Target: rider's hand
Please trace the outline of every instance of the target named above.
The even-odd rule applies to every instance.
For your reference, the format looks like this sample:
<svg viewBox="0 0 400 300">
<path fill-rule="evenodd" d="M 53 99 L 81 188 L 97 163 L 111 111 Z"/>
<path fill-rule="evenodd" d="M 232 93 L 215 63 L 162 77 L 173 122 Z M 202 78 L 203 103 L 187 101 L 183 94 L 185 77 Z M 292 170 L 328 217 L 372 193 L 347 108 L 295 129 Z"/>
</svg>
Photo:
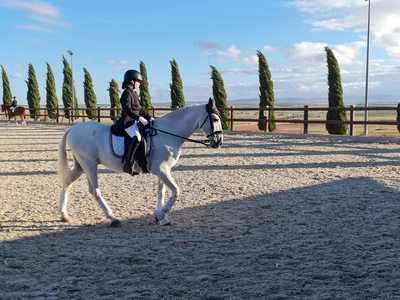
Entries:
<svg viewBox="0 0 400 300">
<path fill-rule="evenodd" d="M 146 126 L 148 123 L 147 119 L 143 118 L 145 117 L 140 116 L 138 120 L 143 126 Z"/>
</svg>

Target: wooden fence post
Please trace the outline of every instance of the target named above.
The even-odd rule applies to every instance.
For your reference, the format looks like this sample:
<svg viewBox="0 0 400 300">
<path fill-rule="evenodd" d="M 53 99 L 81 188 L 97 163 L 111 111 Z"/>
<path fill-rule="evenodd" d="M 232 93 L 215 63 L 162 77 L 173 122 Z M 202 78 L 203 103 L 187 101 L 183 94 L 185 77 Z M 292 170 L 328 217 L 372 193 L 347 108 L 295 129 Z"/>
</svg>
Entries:
<svg viewBox="0 0 400 300">
<path fill-rule="evenodd" d="M 100 107 L 97 107 L 97 116 L 98 122 L 101 122 L 101 114 Z"/>
<path fill-rule="evenodd" d="M 309 122 L 308 124 L 309 118 L 309 109 L 308 105 L 304 105 L 304 119 L 303 134 L 308 134 L 308 128 Z"/>
<path fill-rule="evenodd" d="M 155 110 L 153 106 L 152 105 L 151 111 L 152 109 L 152 117 L 155 118 Z"/>
<path fill-rule="evenodd" d="M 233 123 L 234 113 L 233 106 L 230 106 L 230 130 L 233 131 Z"/>
<path fill-rule="evenodd" d="M 269 110 L 269 106 L 266 106 L 265 109 L 263 108 L 265 111 L 265 127 L 264 131 L 267 132 L 268 132 L 268 124 Z"/>
<path fill-rule="evenodd" d="M 350 127 L 349 132 L 350 136 L 353 136 L 354 134 L 354 114 L 355 108 L 354 110 L 355 106 L 353 105 L 351 105 L 350 108 Z"/>
<path fill-rule="evenodd" d="M 59 108 L 57 104 L 57 112 L 56 119 L 56 123 L 59 124 Z"/>
</svg>

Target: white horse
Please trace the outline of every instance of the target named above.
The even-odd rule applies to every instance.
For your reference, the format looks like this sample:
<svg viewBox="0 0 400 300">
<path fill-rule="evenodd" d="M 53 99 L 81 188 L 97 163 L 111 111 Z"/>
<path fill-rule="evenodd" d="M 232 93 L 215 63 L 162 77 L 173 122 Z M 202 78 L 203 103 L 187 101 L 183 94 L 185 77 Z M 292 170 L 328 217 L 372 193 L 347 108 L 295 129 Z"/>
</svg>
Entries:
<svg viewBox="0 0 400 300">
<path fill-rule="evenodd" d="M 156 221 L 161 225 L 166 225 L 170 223 L 168 214 L 179 196 L 179 188 L 171 174 L 171 169 L 177 162 L 180 156 L 182 145 L 196 129 L 202 129 L 206 133 L 210 147 L 218 148 L 222 144 L 223 138 L 221 120 L 214 101 L 211 97 L 208 104 L 188 107 L 177 110 L 157 119 L 153 123 L 153 128 L 158 129 L 156 135 L 151 137 L 151 152 L 148 158 L 148 171 L 159 177 L 159 194 L 156 208 L 154 214 Z M 67 130 L 62 139 L 59 146 L 59 173 L 62 189 L 60 196 L 60 210 L 62 221 L 69 222 L 69 216 L 67 211 L 68 193 L 70 186 L 84 171 L 87 175 L 90 193 L 95 197 L 103 213 L 111 222 L 111 226 L 120 226 L 120 222 L 114 215 L 100 191 L 98 184 L 98 178 L 97 165 L 101 164 L 117 172 L 123 172 L 123 164 L 120 158 L 113 153 L 110 143 L 110 126 L 98 123 L 80 123 Z M 74 160 L 74 165 L 72 171 L 68 166 L 66 142 L 69 146 Z M 172 194 L 168 201 L 164 202 L 166 187 L 170 189 Z"/>
</svg>

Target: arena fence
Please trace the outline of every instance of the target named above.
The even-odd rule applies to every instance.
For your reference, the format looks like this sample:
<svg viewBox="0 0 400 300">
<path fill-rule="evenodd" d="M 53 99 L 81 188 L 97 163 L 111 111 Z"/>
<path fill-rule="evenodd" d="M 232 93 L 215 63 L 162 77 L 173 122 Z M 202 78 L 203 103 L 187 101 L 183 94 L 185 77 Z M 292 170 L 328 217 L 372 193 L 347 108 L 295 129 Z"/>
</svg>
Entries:
<svg viewBox="0 0 400 300">
<path fill-rule="evenodd" d="M 398 126 L 400 123 L 397 118 L 400 114 L 400 104 L 397 106 L 371 106 L 367 107 L 367 112 L 392 112 L 392 118 L 387 118 L 380 120 L 356 120 L 355 115 L 356 112 L 365 112 L 365 108 L 361 106 L 356 106 L 352 105 L 344 108 L 312 107 L 305 105 L 301 107 L 273 107 L 274 112 L 294 112 L 298 116 L 303 116 L 300 118 L 275 118 L 276 124 L 283 123 L 303 124 L 303 134 L 309 134 L 309 124 L 327 124 L 327 122 L 334 124 L 343 123 L 340 121 L 327 121 L 326 118 L 312 119 L 309 116 L 311 112 L 323 112 L 327 113 L 329 109 L 334 110 L 341 110 L 346 112 L 347 117 L 347 121 L 342 122 L 348 126 L 348 134 L 353 137 L 355 125 L 371 125 Z M 238 123 L 242 122 L 251 123 L 259 123 L 258 117 L 237 117 L 237 115 L 245 115 L 250 112 L 257 116 L 262 110 L 265 117 L 262 121 L 268 123 L 268 113 L 271 108 L 267 107 L 260 108 L 256 107 L 237 107 L 231 106 L 227 108 L 228 122 L 231 130 L 234 131 Z M 63 107 L 57 108 L 56 117 L 51 121 L 57 123 L 73 123 L 81 121 L 84 122 L 89 119 L 85 108 L 79 108 L 79 114 L 74 113 L 70 110 L 66 112 Z M 92 119 L 102 123 L 108 121 L 112 122 L 115 118 L 115 109 L 108 107 L 97 107 L 92 114 Z M 150 112 L 153 117 L 157 117 L 173 110 L 168 107 L 151 107 Z M 41 107 L 36 115 L 36 120 L 45 121 L 50 121 L 46 107 Z M 2 112 L 1 118 L 7 118 L 4 112 Z M 29 118 L 29 108 L 25 107 L 28 111 Z"/>
</svg>

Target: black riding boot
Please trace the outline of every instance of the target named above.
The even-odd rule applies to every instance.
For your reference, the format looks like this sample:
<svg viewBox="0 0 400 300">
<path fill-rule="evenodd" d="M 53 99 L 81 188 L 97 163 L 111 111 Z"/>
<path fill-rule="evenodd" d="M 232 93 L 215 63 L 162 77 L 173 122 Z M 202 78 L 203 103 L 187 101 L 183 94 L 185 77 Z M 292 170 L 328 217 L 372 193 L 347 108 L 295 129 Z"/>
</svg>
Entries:
<svg viewBox="0 0 400 300">
<path fill-rule="evenodd" d="M 137 149 L 139 145 L 139 142 L 136 136 L 131 139 L 127 139 L 125 142 L 129 145 L 125 145 L 124 164 L 123 170 L 128 173 L 132 175 L 136 175 L 137 173 L 134 174 L 132 168 L 134 164 L 134 156 Z"/>
</svg>

